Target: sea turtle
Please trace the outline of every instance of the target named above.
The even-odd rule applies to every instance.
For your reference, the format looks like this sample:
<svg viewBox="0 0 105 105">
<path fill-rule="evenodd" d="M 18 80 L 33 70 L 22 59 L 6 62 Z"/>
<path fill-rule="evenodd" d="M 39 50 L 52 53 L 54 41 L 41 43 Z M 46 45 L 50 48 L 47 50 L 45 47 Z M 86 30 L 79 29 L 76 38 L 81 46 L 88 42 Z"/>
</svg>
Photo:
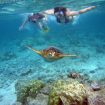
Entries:
<svg viewBox="0 0 105 105">
<path fill-rule="evenodd" d="M 52 61 L 65 57 L 76 57 L 76 55 L 70 54 L 63 54 L 60 50 L 55 47 L 49 47 L 45 49 L 41 50 L 37 50 L 28 46 L 26 47 L 32 50 L 43 57 L 44 59 L 48 61 Z"/>
</svg>

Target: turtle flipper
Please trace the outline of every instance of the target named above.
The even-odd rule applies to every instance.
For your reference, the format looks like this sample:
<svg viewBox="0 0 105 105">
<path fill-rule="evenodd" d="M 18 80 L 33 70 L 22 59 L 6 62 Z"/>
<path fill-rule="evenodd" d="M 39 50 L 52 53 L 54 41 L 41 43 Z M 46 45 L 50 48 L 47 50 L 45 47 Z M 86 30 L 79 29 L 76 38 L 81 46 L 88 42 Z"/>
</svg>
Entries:
<svg viewBox="0 0 105 105">
<path fill-rule="evenodd" d="M 77 57 L 77 55 L 73 54 L 61 54 L 61 57 Z"/>
<path fill-rule="evenodd" d="M 40 55 L 42 55 L 41 51 L 40 51 L 28 46 L 26 46 L 27 48 L 31 50 Z"/>
</svg>

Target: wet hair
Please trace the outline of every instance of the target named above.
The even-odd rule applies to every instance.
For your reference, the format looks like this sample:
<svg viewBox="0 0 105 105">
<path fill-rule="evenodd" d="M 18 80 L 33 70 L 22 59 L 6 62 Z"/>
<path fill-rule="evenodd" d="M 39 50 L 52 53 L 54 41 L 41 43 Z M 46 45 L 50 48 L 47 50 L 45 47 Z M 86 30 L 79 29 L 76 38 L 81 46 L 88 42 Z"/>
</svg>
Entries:
<svg viewBox="0 0 105 105">
<path fill-rule="evenodd" d="M 68 10 L 64 7 L 55 7 L 54 10 L 54 14 L 58 12 L 61 12 L 62 11 L 64 15 L 65 17 L 66 15 L 66 11 Z"/>
<path fill-rule="evenodd" d="M 65 19 L 65 23 L 68 23 L 69 21 L 69 19 L 68 19 L 66 14 L 67 10 L 65 7 L 55 7 L 54 10 L 54 14 L 58 13 L 59 16 L 61 13 L 62 12 Z M 61 22 L 60 18 L 56 17 L 57 22 L 61 23 Z"/>
</svg>

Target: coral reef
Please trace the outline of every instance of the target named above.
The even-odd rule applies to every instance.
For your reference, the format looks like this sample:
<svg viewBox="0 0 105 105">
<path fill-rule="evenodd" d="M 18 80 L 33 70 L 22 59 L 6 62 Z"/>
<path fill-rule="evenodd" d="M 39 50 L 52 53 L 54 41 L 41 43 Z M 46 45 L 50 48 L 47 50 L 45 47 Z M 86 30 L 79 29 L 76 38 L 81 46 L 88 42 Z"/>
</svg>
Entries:
<svg viewBox="0 0 105 105">
<path fill-rule="evenodd" d="M 49 100 L 48 105 L 84 105 L 85 100 L 87 100 L 87 95 L 86 90 L 84 85 L 79 83 L 78 81 L 75 81 L 71 79 L 65 81 L 63 80 L 59 80 L 53 84 L 51 91 L 49 95 Z M 86 103 L 85 105 L 87 105 Z"/>
<path fill-rule="evenodd" d="M 17 93 L 17 101 L 23 103 L 21 104 L 25 105 L 26 101 L 27 101 L 27 97 L 31 97 L 35 98 L 40 89 L 44 87 L 44 83 L 41 81 L 37 80 L 33 80 L 31 81 L 25 81 L 27 82 L 23 81 L 18 81 L 15 86 Z"/>
<path fill-rule="evenodd" d="M 105 88 L 104 86 L 100 86 L 102 87 L 96 91 L 95 92 L 93 88 L 92 90 L 91 84 L 89 87 L 89 84 L 83 84 L 79 82 L 75 79 L 65 79 L 61 80 L 58 80 L 52 83 L 47 83 L 46 85 L 41 81 L 37 80 L 25 81 L 18 81 L 15 86 L 17 91 L 17 100 L 16 105 L 105 105 Z M 96 85 L 96 82 L 92 82 L 95 83 Z M 96 86 L 97 88 L 97 85 Z"/>
</svg>

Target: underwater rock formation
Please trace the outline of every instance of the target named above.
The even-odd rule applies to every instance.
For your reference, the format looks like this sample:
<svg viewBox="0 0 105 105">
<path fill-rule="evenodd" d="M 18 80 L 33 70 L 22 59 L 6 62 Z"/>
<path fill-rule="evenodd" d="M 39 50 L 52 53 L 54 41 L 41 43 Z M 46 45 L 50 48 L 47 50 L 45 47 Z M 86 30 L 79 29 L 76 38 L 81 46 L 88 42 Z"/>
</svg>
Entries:
<svg viewBox="0 0 105 105">
<path fill-rule="evenodd" d="M 27 82 L 23 81 L 18 81 L 15 86 L 15 87 L 17 94 L 17 102 L 20 102 L 24 105 L 26 104 L 28 96 L 29 97 L 35 98 L 38 93 L 40 89 L 44 87 L 44 83 L 41 81 L 37 80 L 33 80 L 31 81 L 25 81 Z"/>
<path fill-rule="evenodd" d="M 77 80 L 81 83 L 90 85 L 89 84 L 93 81 L 92 80 L 91 81 L 88 74 L 83 74 L 76 72 L 71 72 L 67 74 L 67 77 L 73 79 Z"/>
<path fill-rule="evenodd" d="M 101 90 L 101 86 L 95 81 L 94 80 L 91 84 L 91 88 L 95 91 Z"/>
<path fill-rule="evenodd" d="M 89 94 L 88 99 L 89 105 L 105 105 L 105 88 L 102 89 L 98 91 L 88 91 L 88 96 Z"/>
<path fill-rule="evenodd" d="M 80 78 L 82 76 L 78 73 L 76 72 L 72 72 L 68 74 L 68 77 L 70 78 L 77 79 L 75 78 Z"/>
<path fill-rule="evenodd" d="M 87 95 L 86 90 L 84 85 L 79 83 L 78 81 L 70 80 L 70 79 L 65 81 L 63 80 L 59 80 L 53 84 L 51 91 L 49 95 L 49 100 L 48 105 L 87 105 Z"/>
<path fill-rule="evenodd" d="M 52 83 L 47 83 L 46 85 L 41 81 L 37 80 L 27 81 L 26 82 L 22 81 L 18 81 L 15 86 L 17 91 L 17 101 L 16 105 L 105 105 L 105 87 L 103 86 L 100 90 L 96 91 L 95 91 L 87 84 L 83 84 L 79 82 L 75 79 L 67 79 L 65 80 L 58 80 Z"/>
<path fill-rule="evenodd" d="M 86 89 L 84 85 L 75 80 L 69 79 L 65 80 L 60 80 L 56 81 L 52 84 L 49 84 L 45 86 L 43 82 L 39 81 L 32 81 L 28 83 L 27 81 L 26 84 L 23 80 L 23 82 L 17 82 L 16 86 L 17 94 L 17 102 L 21 102 L 22 104 L 23 105 L 37 105 L 35 104 L 42 105 L 87 105 L 87 96 Z"/>
<path fill-rule="evenodd" d="M 33 99 L 29 97 L 27 100 L 27 105 L 48 105 L 48 95 L 40 94 L 40 93 L 35 97 L 37 98 Z"/>
</svg>

